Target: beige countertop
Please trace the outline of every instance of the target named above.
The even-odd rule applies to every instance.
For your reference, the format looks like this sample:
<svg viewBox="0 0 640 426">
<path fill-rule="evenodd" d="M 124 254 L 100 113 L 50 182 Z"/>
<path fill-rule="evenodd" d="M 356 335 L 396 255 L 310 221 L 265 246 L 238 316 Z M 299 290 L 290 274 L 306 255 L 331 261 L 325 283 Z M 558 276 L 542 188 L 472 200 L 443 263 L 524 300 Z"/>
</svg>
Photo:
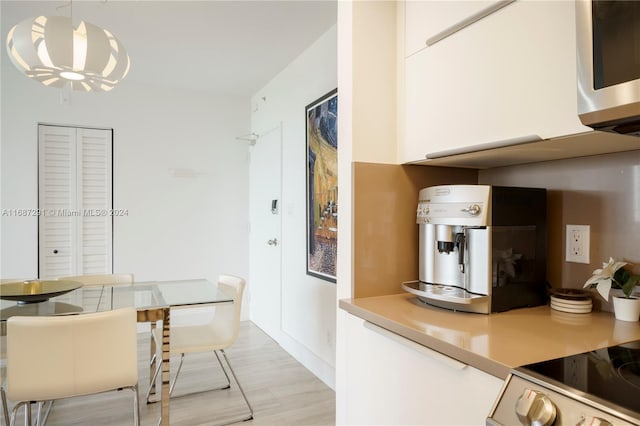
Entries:
<svg viewBox="0 0 640 426">
<path fill-rule="evenodd" d="M 339 307 L 345 311 L 429 348 L 500 378 L 505 378 L 512 368 L 540 361 L 576 354 L 640 339 L 640 322 L 617 321 L 610 312 L 594 312 L 586 314 L 572 314 L 555 311 L 546 306 L 518 309 L 489 315 L 455 312 L 427 305 L 419 301 L 413 294 L 403 293 L 393 295 L 339 300 Z"/>
</svg>

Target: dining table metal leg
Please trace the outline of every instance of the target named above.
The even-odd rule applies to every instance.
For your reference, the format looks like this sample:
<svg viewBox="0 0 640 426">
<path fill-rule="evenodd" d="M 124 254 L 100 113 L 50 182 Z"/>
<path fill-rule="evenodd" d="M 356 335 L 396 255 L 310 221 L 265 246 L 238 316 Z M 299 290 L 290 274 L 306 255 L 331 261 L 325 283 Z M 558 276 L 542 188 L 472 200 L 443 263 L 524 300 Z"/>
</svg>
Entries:
<svg viewBox="0 0 640 426">
<path fill-rule="evenodd" d="M 161 393 L 161 426 L 168 426 L 170 419 L 170 412 L 169 408 L 170 402 L 170 310 L 168 307 L 163 310 L 162 333 L 162 371 L 161 380 L 162 384 Z"/>
<path fill-rule="evenodd" d="M 153 325 L 158 321 L 162 321 L 161 361 L 156 358 L 155 363 L 155 370 L 158 370 L 158 362 L 160 362 L 161 372 L 160 399 L 159 397 L 160 407 L 160 417 L 158 421 L 158 426 L 168 426 L 170 423 L 169 404 L 170 392 L 170 328 L 170 307 L 166 306 L 161 308 L 139 309 L 137 313 L 138 315 L 138 322 L 149 322 Z M 152 366 L 150 381 L 151 380 L 155 386 L 154 376 L 155 372 Z M 152 350 L 152 354 L 156 344 L 152 342 Z M 147 403 L 159 401 L 150 401 L 147 394 Z M 156 388 L 156 395 L 158 391 Z"/>
</svg>

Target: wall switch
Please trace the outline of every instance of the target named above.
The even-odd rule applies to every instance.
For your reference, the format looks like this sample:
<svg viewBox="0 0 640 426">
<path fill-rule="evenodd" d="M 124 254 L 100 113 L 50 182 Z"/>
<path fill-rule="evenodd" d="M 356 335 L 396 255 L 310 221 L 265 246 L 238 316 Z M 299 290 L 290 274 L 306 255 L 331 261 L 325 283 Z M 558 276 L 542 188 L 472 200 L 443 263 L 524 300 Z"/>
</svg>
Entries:
<svg viewBox="0 0 640 426">
<path fill-rule="evenodd" d="M 582 263 L 589 264 L 590 248 L 590 225 L 566 225 L 566 261 L 569 262 Z"/>
</svg>

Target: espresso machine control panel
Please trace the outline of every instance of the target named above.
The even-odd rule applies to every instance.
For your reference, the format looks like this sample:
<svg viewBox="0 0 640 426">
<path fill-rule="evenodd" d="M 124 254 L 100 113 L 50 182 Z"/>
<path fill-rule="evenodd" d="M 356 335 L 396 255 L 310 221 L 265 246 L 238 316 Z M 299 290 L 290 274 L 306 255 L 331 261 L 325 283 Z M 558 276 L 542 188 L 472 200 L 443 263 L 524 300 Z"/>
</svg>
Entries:
<svg viewBox="0 0 640 426">
<path fill-rule="evenodd" d="M 417 212 L 417 224 L 481 226 L 487 226 L 490 218 L 490 186 L 476 185 L 450 185 L 425 188 L 420 191 Z"/>
</svg>

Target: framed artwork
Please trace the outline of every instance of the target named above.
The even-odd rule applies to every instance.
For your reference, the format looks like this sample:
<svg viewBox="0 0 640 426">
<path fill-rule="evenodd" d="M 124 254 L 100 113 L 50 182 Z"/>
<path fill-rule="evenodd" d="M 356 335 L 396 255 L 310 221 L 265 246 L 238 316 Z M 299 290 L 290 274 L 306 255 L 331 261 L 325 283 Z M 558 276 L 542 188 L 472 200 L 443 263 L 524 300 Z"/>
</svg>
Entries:
<svg viewBox="0 0 640 426">
<path fill-rule="evenodd" d="M 307 211 L 307 274 L 332 282 L 336 283 L 338 206 L 337 201 L 338 194 L 337 131 L 337 110 L 338 102 L 337 88 L 305 107 L 306 122 L 306 157 L 307 162 L 306 181 Z"/>
</svg>

